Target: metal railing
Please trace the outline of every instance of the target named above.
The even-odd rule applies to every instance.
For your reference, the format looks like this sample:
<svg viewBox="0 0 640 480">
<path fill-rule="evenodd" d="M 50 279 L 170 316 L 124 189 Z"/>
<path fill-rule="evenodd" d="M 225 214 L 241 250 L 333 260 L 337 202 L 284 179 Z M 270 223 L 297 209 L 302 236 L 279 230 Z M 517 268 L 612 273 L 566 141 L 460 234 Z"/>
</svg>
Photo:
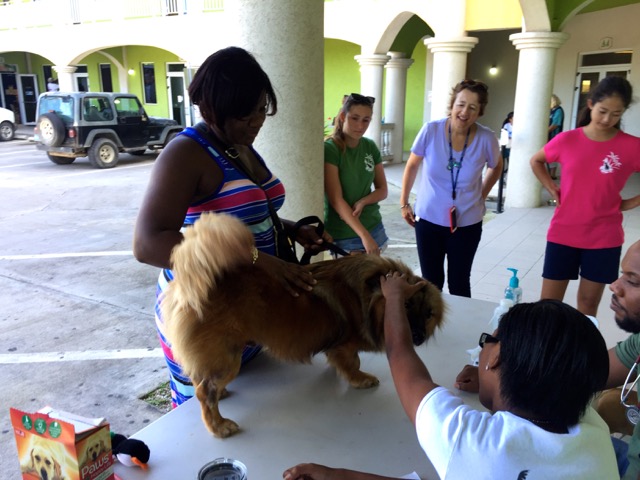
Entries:
<svg viewBox="0 0 640 480">
<path fill-rule="evenodd" d="M 395 125 L 392 123 L 384 123 L 381 125 L 380 142 L 380 151 L 383 162 L 391 162 L 394 160 L 393 141 L 393 136 Z"/>
<path fill-rule="evenodd" d="M 36 2 L 17 0 L 10 0 L 6 2 L 0 2 L 0 31 L 6 30 L 111 21 L 127 19 L 150 18 L 164 16 L 173 16 L 187 14 L 197 14 L 213 12 L 219 12 L 224 10 L 224 0 L 69 0 L 40 0 Z"/>
</svg>

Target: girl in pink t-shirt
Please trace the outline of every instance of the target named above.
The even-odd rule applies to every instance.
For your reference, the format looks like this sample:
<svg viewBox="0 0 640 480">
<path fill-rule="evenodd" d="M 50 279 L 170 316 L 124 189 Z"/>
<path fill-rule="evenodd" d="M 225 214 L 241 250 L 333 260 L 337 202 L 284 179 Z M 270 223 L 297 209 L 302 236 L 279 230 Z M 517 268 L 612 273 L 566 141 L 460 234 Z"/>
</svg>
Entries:
<svg viewBox="0 0 640 480">
<path fill-rule="evenodd" d="M 640 195 L 624 200 L 619 195 L 631 174 L 640 170 L 640 139 L 620 131 L 620 119 L 632 100 L 632 87 L 626 79 L 611 76 L 602 80 L 591 93 L 579 121 L 579 128 L 559 134 L 531 158 L 530 163 L 534 173 L 556 201 L 557 206 L 548 231 L 544 265 L 541 298 L 563 300 L 569 281 L 580 277 L 577 299 L 578 310 L 587 315 L 595 316 L 606 284 L 613 282 L 617 278 L 624 233 L 622 227 L 622 212 L 640 206 Z M 563 167 L 559 186 L 551 179 L 545 164 L 556 162 Z"/>
</svg>

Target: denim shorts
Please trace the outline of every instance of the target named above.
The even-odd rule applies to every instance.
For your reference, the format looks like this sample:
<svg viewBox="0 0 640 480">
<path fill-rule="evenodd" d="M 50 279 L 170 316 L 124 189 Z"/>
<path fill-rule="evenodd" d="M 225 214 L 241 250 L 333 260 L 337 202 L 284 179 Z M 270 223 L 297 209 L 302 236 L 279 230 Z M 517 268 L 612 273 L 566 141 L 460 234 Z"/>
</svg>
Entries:
<svg viewBox="0 0 640 480">
<path fill-rule="evenodd" d="M 575 280 L 579 275 L 587 280 L 598 283 L 609 284 L 615 281 L 619 275 L 619 269 L 622 247 L 595 249 L 580 249 L 551 242 L 547 242 L 542 276 L 546 279 L 553 280 Z"/>
<path fill-rule="evenodd" d="M 335 244 L 347 252 L 364 252 L 365 250 L 364 246 L 360 237 L 354 237 L 338 240 L 334 239 L 334 244 Z M 388 239 L 383 225 L 381 222 L 369 232 L 382 251 L 384 251 L 388 245 Z"/>
</svg>

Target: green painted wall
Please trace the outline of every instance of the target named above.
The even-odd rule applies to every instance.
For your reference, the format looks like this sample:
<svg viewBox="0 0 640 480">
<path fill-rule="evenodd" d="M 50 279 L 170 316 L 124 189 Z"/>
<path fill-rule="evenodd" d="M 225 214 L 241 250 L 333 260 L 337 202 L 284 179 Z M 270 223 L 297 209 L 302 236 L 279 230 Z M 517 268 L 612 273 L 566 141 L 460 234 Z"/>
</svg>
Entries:
<svg viewBox="0 0 640 480">
<path fill-rule="evenodd" d="M 591 13 L 604 10 L 633 4 L 640 3 L 638 0 L 595 0 L 588 2 L 581 0 L 546 0 L 548 10 L 551 21 L 551 26 L 553 31 L 558 31 L 561 25 L 571 13 L 578 8 L 580 8 L 577 14 L 584 13 Z"/>
<path fill-rule="evenodd" d="M 414 61 L 408 71 L 407 80 L 407 87 L 405 119 L 405 126 L 403 150 L 408 152 L 414 140 L 423 124 L 425 87 L 426 64 L 427 48 L 423 42 L 418 42 L 415 47 L 411 57 Z"/>
<path fill-rule="evenodd" d="M 51 65 L 51 62 L 45 58 L 39 55 L 21 52 L 3 52 L 0 56 L 3 57 L 6 64 L 13 64 L 18 66 L 18 73 L 23 74 L 37 74 L 39 93 L 46 91 L 46 79 L 43 79 L 43 74 L 42 65 Z"/>
<path fill-rule="evenodd" d="M 399 52 L 403 52 L 409 57 L 417 44 L 422 43 L 421 39 L 427 35 L 431 36 L 435 36 L 435 34 L 431 28 L 419 17 L 417 15 L 413 15 L 404 25 L 396 37 L 389 51 Z"/>
<path fill-rule="evenodd" d="M 332 121 L 341 107 L 343 95 L 360 91 L 360 76 L 359 65 L 354 57 L 361 53 L 360 46 L 345 41 L 330 39 L 325 39 L 324 44 L 325 48 L 324 53 L 325 62 L 324 81 L 324 120 L 325 126 Z"/>
<path fill-rule="evenodd" d="M 354 57 L 361 53 L 359 46 L 343 41 L 331 39 L 325 39 L 325 78 L 324 101 L 324 121 L 326 126 L 335 117 L 340 108 L 343 95 L 360 91 L 360 75 L 359 66 Z M 421 41 L 414 45 L 412 57 L 414 62 L 408 71 L 405 124 L 405 136 L 403 148 L 405 151 L 410 149 L 414 139 L 423 124 L 424 96 L 426 61 L 426 47 Z M 381 99 L 376 99 L 376 105 L 380 105 Z M 381 115 L 384 116 L 384 108 Z"/>
<path fill-rule="evenodd" d="M 169 107 L 167 98 L 166 65 L 167 62 L 179 62 L 179 57 L 171 52 L 162 49 L 145 46 L 129 46 L 126 50 L 128 64 L 128 68 L 134 69 L 135 74 L 129 77 L 129 92 L 136 94 L 143 102 L 143 81 L 141 73 L 142 63 L 155 63 L 155 78 L 157 97 L 157 104 L 144 104 L 145 109 L 150 116 L 170 117 Z"/>
</svg>

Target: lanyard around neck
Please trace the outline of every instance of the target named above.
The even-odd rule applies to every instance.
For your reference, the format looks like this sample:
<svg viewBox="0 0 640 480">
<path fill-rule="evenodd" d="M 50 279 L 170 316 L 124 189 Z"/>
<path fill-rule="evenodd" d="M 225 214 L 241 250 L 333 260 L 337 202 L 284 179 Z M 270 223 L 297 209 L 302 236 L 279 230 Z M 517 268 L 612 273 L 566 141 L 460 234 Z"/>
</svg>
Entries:
<svg viewBox="0 0 640 480">
<path fill-rule="evenodd" d="M 459 161 L 454 161 L 453 156 L 452 141 L 451 124 L 451 120 L 449 120 L 448 132 L 449 148 L 449 159 L 447 167 L 451 174 L 452 192 L 452 199 L 455 200 L 457 195 L 456 194 L 456 189 L 459 175 L 462 164 L 470 136 L 471 126 L 468 130 L 466 136 L 464 145 Z M 455 178 L 453 171 L 454 167 L 458 169 L 456 171 Z"/>
</svg>

